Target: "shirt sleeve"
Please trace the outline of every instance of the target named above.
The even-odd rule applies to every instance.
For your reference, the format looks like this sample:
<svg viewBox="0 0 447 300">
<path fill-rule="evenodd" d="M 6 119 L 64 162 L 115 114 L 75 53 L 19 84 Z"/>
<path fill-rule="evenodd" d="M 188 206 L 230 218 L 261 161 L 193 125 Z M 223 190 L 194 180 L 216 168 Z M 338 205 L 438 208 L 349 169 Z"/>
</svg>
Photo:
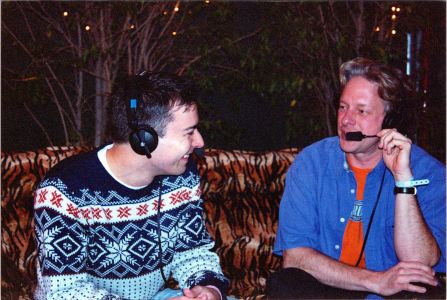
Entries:
<svg viewBox="0 0 447 300">
<path fill-rule="evenodd" d="M 318 219 L 316 198 L 317 184 L 317 174 L 316 167 L 312 165 L 312 160 L 304 149 L 297 157 L 289 169 L 286 176 L 285 190 L 280 203 L 278 231 L 276 237 L 274 248 L 274 253 L 278 255 L 282 255 L 283 251 L 288 249 L 300 247 L 310 247 L 318 250 Z"/>
<path fill-rule="evenodd" d="M 441 251 L 441 257 L 438 263 L 434 268 L 437 272 L 445 272 L 446 268 L 446 173 L 445 166 L 441 163 L 429 157 L 423 156 L 418 158 L 416 153 L 416 160 L 419 160 L 413 171 L 415 179 L 429 179 L 430 183 L 427 185 L 417 187 L 417 197 L 420 208 L 426 222 L 436 240 Z"/>
<path fill-rule="evenodd" d="M 84 211 L 67 200 L 63 193 L 54 186 L 48 185 L 38 189 L 35 194 L 34 211 L 35 231 L 38 251 L 37 274 L 38 281 L 34 299 L 102 299 L 106 296 L 110 299 L 120 299 L 119 295 L 114 295 L 103 289 L 97 289 L 93 282 L 89 281 L 86 272 L 87 248 L 88 236 L 86 232 L 87 225 L 83 216 Z"/>
</svg>

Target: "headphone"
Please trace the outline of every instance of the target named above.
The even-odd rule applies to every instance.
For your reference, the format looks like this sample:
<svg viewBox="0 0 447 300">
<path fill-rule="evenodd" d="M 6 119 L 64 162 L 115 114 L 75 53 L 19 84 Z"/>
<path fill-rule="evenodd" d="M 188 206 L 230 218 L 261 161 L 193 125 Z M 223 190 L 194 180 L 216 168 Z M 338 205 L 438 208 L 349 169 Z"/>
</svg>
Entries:
<svg viewBox="0 0 447 300">
<path fill-rule="evenodd" d="M 406 135 L 411 133 L 412 129 L 411 128 L 412 117 L 414 109 L 415 104 L 414 99 L 407 88 L 404 82 L 401 87 L 398 91 L 396 96 L 400 101 L 389 102 L 389 107 L 388 111 L 385 116 L 382 124 L 382 128 L 385 129 L 396 128 L 400 132 Z"/>
<path fill-rule="evenodd" d="M 403 118 L 402 105 L 400 102 L 397 106 L 390 111 L 386 113 L 382 124 L 382 128 L 385 129 L 394 128 L 401 129 L 403 124 L 402 125 Z"/>
<path fill-rule="evenodd" d="M 134 152 L 141 155 L 145 155 L 149 158 L 151 158 L 151 154 L 156 148 L 158 144 L 158 135 L 154 129 L 150 125 L 139 124 L 137 116 L 137 111 L 138 102 L 137 98 L 131 98 L 129 102 L 128 111 L 128 124 L 131 131 L 129 138 L 129 142 Z"/>
</svg>

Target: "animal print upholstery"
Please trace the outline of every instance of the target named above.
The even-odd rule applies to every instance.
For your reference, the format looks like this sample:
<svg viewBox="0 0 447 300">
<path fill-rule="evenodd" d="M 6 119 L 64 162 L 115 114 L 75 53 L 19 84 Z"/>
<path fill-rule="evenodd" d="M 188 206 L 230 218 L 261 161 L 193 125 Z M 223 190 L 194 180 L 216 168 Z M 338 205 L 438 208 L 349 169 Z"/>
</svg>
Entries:
<svg viewBox="0 0 447 300">
<path fill-rule="evenodd" d="M 242 299 L 251 299 L 262 298 L 267 277 L 280 267 L 280 258 L 271 254 L 278 220 L 279 201 L 283 191 L 286 171 L 297 153 L 298 149 L 287 149 L 276 151 L 258 152 L 206 149 L 204 157 L 196 157 L 198 168 L 202 178 L 202 188 L 208 229 L 216 242 L 215 251 L 219 254 L 224 273 L 231 281 L 229 294 Z M 2 267 L 1 272 L 2 284 L 1 295 L 2 299 L 31 299 L 36 280 L 35 269 L 36 255 L 32 220 L 33 192 L 38 182 L 48 169 L 64 158 L 89 150 L 89 147 L 56 147 L 33 151 L 17 153 L 2 152 L 1 159 L 2 181 L 1 199 L 2 207 Z"/>
<path fill-rule="evenodd" d="M 243 298 L 263 295 L 266 279 L 272 272 L 280 267 L 280 258 L 271 254 L 277 226 L 279 202 L 284 188 L 285 173 L 297 152 L 296 148 L 272 152 L 259 152 L 207 150 L 204 161 L 199 161 L 199 172 L 201 173 L 205 208 L 208 219 L 208 229 L 216 242 L 216 251 L 220 257 L 223 270 L 230 280 L 230 294 Z"/>
<path fill-rule="evenodd" d="M 33 192 L 38 182 L 49 169 L 63 159 L 89 149 L 86 147 L 62 147 L 58 148 L 49 148 L 33 151 L 14 153 L 1 152 L 1 200 L 2 250 L 1 261 L 2 265 L 1 272 L 2 283 L 1 299 L 32 299 L 32 294 L 36 279 L 35 271 L 36 249 L 32 220 L 33 216 Z"/>
</svg>

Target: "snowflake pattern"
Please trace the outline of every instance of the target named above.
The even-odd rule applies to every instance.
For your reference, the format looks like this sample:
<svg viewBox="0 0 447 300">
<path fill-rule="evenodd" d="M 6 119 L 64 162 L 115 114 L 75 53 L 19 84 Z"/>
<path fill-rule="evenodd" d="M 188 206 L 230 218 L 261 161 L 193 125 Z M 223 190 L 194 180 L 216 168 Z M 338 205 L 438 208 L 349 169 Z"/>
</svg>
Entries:
<svg viewBox="0 0 447 300">
<path fill-rule="evenodd" d="M 55 227 L 55 228 L 48 229 L 43 231 L 39 230 L 36 231 L 36 235 L 38 243 L 38 248 L 40 249 L 39 253 L 39 257 L 40 261 L 42 261 L 44 257 L 49 256 L 52 260 L 56 261 L 60 261 L 60 257 L 52 245 L 52 243 L 57 235 L 57 234 L 61 232 L 62 228 Z"/>
<path fill-rule="evenodd" d="M 104 279 L 148 280 L 142 278 L 152 278 L 153 284 L 135 284 L 145 290 L 152 290 L 162 283 L 160 272 L 155 272 L 159 267 L 158 237 L 157 230 L 157 212 L 159 204 L 161 209 L 160 222 L 160 233 L 165 271 L 169 271 L 175 259 L 179 269 L 175 272 L 183 281 L 192 276 L 191 270 L 209 265 L 208 269 L 219 270 L 215 252 L 204 253 L 204 249 L 211 249 L 213 244 L 203 224 L 202 202 L 200 198 L 199 179 L 196 172 L 186 172 L 181 176 L 166 176 L 163 180 L 161 202 L 159 202 L 158 188 L 148 188 L 145 194 L 138 192 L 122 194 L 122 187 L 117 183 L 116 189 L 110 186 L 108 191 L 96 190 L 97 186 L 105 186 L 101 184 L 95 184 L 95 180 L 102 180 L 101 176 L 88 175 L 93 179 L 88 185 L 77 190 L 70 190 L 71 182 L 55 177 L 48 177 L 42 181 L 35 195 L 35 223 L 36 239 L 38 244 L 40 273 L 49 280 L 57 280 L 58 276 L 63 275 L 68 279 L 73 274 L 88 272 L 100 282 Z M 217 278 L 224 275 L 212 271 L 210 277 Z M 196 215 L 202 226 L 196 224 Z M 186 264 L 181 263 L 183 255 Z"/>
<path fill-rule="evenodd" d="M 122 261 L 128 263 L 132 265 L 136 264 L 136 260 L 132 256 L 128 249 L 133 238 L 133 233 L 125 236 L 122 240 L 116 241 L 111 241 L 104 237 L 99 238 L 105 245 L 105 247 L 108 252 L 106 258 L 102 261 L 100 265 L 105 268 L 113 264 L 117 264 Z"/>
<path fill-rule="evenodd" d="M 184 189 L 181 190 L 171 194 L 171 196 L 169 197 L 171 201 L 171 204 L 177 204 L 182 202 L 187 201 L 191 199 L 191 191 Z"/>
<path fill-rule="evenodd" d="M 144 215 L 146 215 L 149 211 L 148 207 L 149 208 L 148 204 L 142 204 L 137 207 L 137 212 L 138 210 L 137 215 L 141 216 Z"/>
<path fill-rule="evenodd" d="M 61 207 L 62 206 L 61 201 L 62 203 L 62 197 L 60 193 L 57 193 L 57 191 L 53 191 L 52 194 L 52 198 L 50 200 L 51 203 L 57 207 Z"/>
<path fill-rule="evenodd" d="M 82 232 L 82 228 L 77 224 L 70 225 L 64 222 L 61 216 L 58 216 L 52 219 L 51 216 L 52 212 L 43 211 L 40 218 L 36 217 L 36 238 L 39 251 L 39 262 L 45 267 L 49 267 L 53 268 L 58 272 L 62 272 L 67 268 L 73 270 L 77 270 L 80 263 L 84 262 L 86 257 L 86 252 L 85 248 L 87 244 L 87 238 L 86 234 Z M 70 236 L 66 234 L 67 230 L 76 233 Z M 51 222 L 45 223 L 51 219 Z"/>
<path fill-rule="evenodd" d="M 38 194 L 36 198 L 38 199 L 38 203 L 44 203 L 46 200 L 46 196 L 48 192 L 46 189 L 41 190 Z"/>
</svg>

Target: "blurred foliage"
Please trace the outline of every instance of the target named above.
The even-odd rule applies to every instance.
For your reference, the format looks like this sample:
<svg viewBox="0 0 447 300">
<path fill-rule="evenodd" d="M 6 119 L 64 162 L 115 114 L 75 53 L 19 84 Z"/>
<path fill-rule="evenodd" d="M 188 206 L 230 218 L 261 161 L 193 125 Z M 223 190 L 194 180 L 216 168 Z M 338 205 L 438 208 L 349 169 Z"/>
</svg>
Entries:
<svg viewBox="0 0 447 300">
<path fill-rule="evenodd" d="M 341 1 L 313 2 L 230 2 L 212 1 L 207 4 L 203 2 L 180 2 L 180 8 L 187 11 L 182 16 L 182 26 L 177 29 L 171 60 L 165 69 L 185 73 L 196 81 L 201 91 L 200 104 L 201 128 L 208 147 L 258 150 L 275 149 L 287 147 L 303 147 L 323 137 L 336 134 L 336 111 L 339 91 L 338 80 L 338 68 L 341 63 L 357 56 L 363 56 L 384 61 L 405 70 L 406 54 L 406 33 L 422 31 L 424 41 L 429 41 L 415 57 L 416 61 L 428 60 L 429 64 L 416 70 L 412 77 L 419 82 L 429 68 L 429 85 L 425 94 L 421 91 L 420 109 L 423 119 L 420 143 L 440 159 L 445 161 L 445 2 Z M 20 101 L 33 101 L 41 105 L 44 100 L 42 88 L 37 81 L 31 85 L 25 82 L 21 84 Z M 73 62 L 60 57 L 61 64 L 84 64 L 90 59 L 99 55 L 99 49 L 93 47 L 83 52 L 83 61 Z M 118 14 L 128 10 L 137 9 L 137 2 L 118 2 L 114 11 Z M 2 52 L 8 56 L 13 56 L 9 36 L 2 34 Z M 43 43 L 36 45 L 35 51 L 52 52 L 51 45 Z M 397 3 L 400 9 L 394 22 L 391 18 L 391 7 Z M 423 100 L 428 105 L 422 113 Z M 51 36 L 51 31 L 46 31 L 46 37 Z M 392 29 L 397 31 L 396 35 L 391 34 Z"/>
<path fill-rule="evenodd" d="M 430 78 L 430 105 L 423 115 L 420 104 L 421 118 L 431 119 L 421 131 L 434 137 L 425 141 L 420 139 L 420 143 L 441 160 L 445 160 L 445 112 L 445 86 L 445 67 L 445 3 L 398 2 L 400 10 L 395 21 L 391 19 L 393 2 L 330 1 L 326 2 L 255 3 L 220 3 L 208 8 L 206 22 L 197 26 L 210 29 L 185 38 L 190 41 L 202 40 L 210 49 L 222 39 L 232 40 L 236 36 L 259 29 L 256 35 L 240 43 L 226 45 L 219 51 L 211 53 L 188 69 L 188 74 L 198 81 L 209 104 L 203 104 L 204 118 L 208 123 L 204 134 L 209 145 L 219 147 L 257 149 L 291 147 L 303 147 L 323 137 L 336 134 L 336 111 L 339 93 L 338 68 L 341 63 L 357 56 L 363 56 L 384 61 L 405 71 L 406 57 L 406 33 L 422 31 L 425 39 L 436 43 L 422 45 L 423 50 L 413 53 L 413 80 L 421 80 L 424 70 L 415 68 L 415 63 L 426 59 L 430 61 L 429 70 L 432 75 L 444 76 L 444 80 Z M 249 111 L 240 111 L 240 107 L 246 102 L 254 102 Z M 258 113 L 254 124 L 250 124 L 253 120 L 245 115 L 248 113 Z M 274 115 L 278 121 L 272 126 L 264 126 Z M 217 103 L 227 106 L 224 114 L 216 109 Z M 441 130 L 437 131 L 429 122 L 438 124 Z M 261 107 L 265 110 L 259 114 L 257 107 Z M 391 32 L 392 28 L 398 32 L 394 36 Z M 430 114 L 435 114 L 437 118 L 430 118 Z M 220 122 L 208 122 L 214 118 Z M 237 123 L 234 119 L 247 121 Z M 227 20 L 218 19 L 223 15 Z M 432 31 L 436 26 L 440 31 Z M 217 94 L 220 100 L 214 100 Z M 240 124 L 239 129 L 233 127 Z"/>
</svg>

